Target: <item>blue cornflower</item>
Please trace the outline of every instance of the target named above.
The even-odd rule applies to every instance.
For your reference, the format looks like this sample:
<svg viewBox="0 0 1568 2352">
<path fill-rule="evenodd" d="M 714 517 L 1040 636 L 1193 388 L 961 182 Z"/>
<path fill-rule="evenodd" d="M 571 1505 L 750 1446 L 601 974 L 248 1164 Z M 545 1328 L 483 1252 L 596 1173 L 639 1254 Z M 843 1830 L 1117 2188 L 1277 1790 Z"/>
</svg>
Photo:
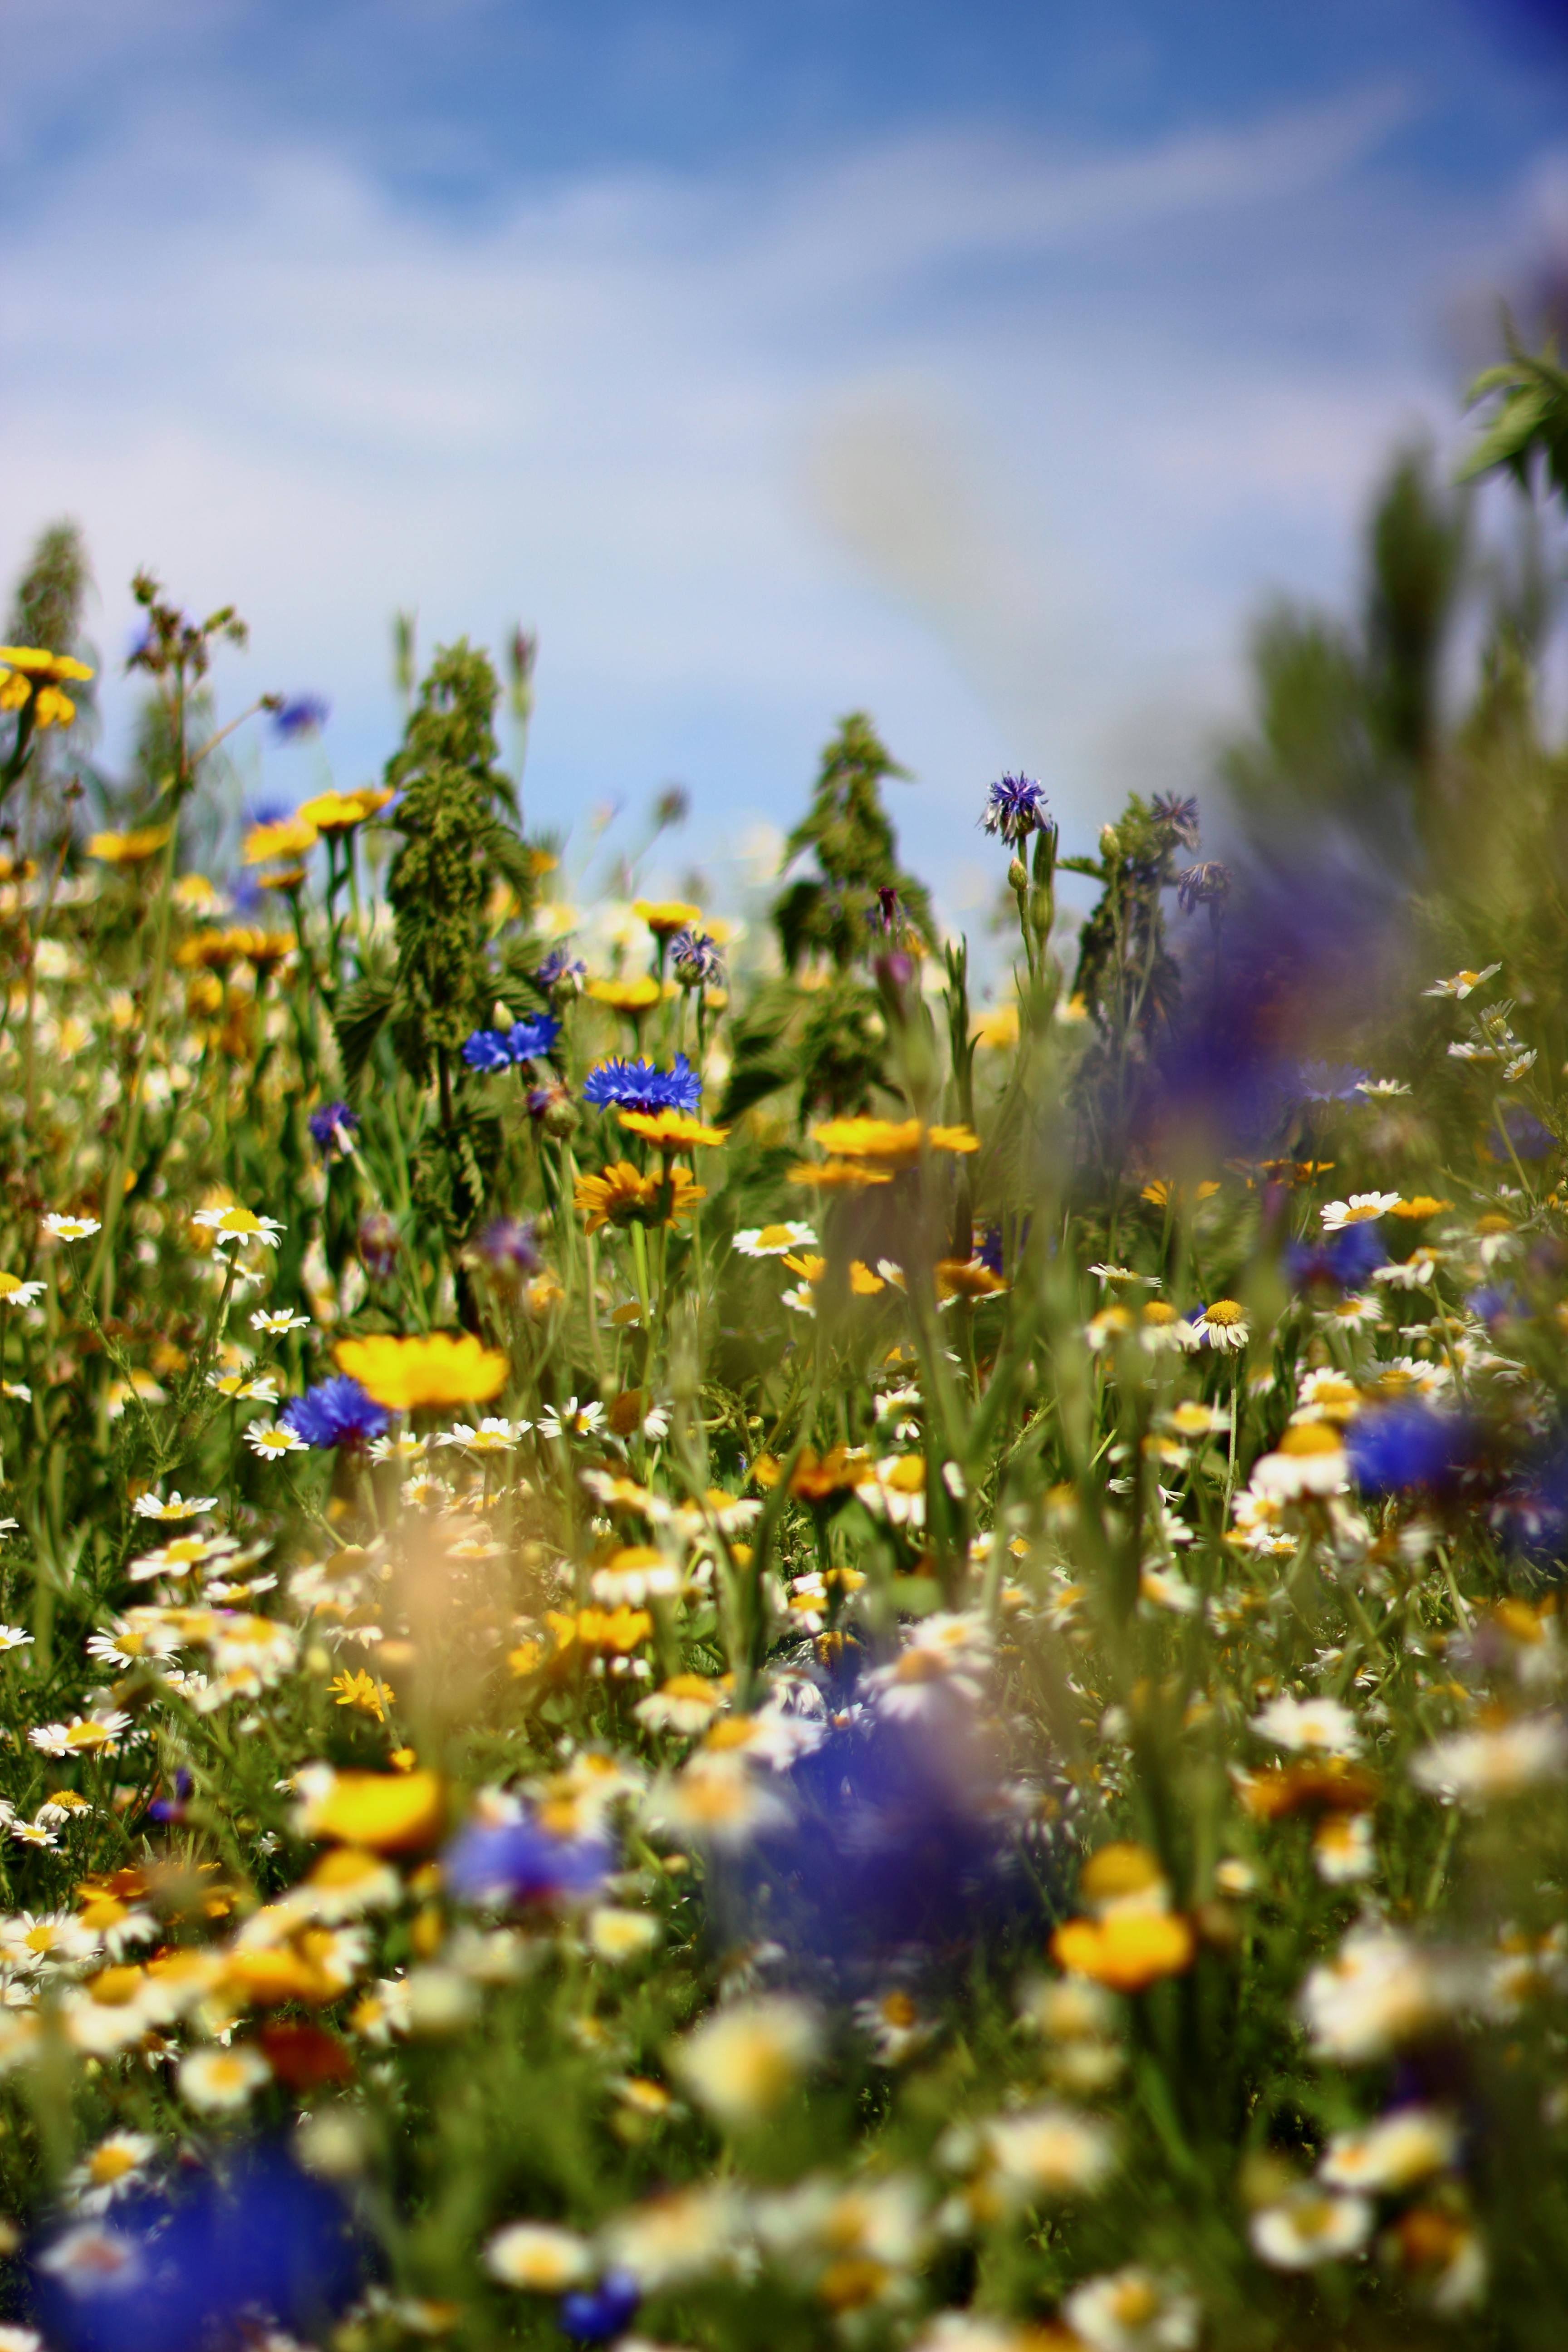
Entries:
<svg viewBox="0 0 1568 2352">
<path fill-rule="evenodd" d="M 330 705 L 324 698 L 313 696 L 301 696 L 285 701 L 273 714 L 273 725 L 278 735 L 286 741 L 303 739 L 318 732 L 325 724 L 330 714 Z"/>
<path fill-rule="evenodd" d="M 1047 822 L 1047 803 L 1041 785 L 1024 775 L 1006 773 L 989 787 L 986 807 L 981 821 L 983 829 L 1016 847 L 1026 840 L 1031 833 L 1044 829 Z"/>
<path fill-rule="evenodd" d="M 1303 1289 L 1315 1282 L 1331 1283 L 1343 1289 L 1359 1289 L 1389 1257 L 1386 1248 L 1373 1222 L 1362 1221 L 1312 1242 L 1289 1243 L 1283 1253 L 1285 1272 L 1294 1289 Z"/>
<path fill-rule="evenodd" d="M 479 1904 L 525 1904 L 590 1895 L 596 1892 L 614 1864 L 608 1843 L 597 1836 L 561 1837 L 543 1830 L 535 1819 L 526 1815 L 515 1821 L 491 1824 L 471 1822 L 459 1832 L 443 1857 L 444 1883 L 458 1898 Z"/>
<path fill-rule="evenodd" d="M 307 1123 L 311 1138 L 326 1161 L 353 1153 L 354 1147 L 353 1137 L 361 1123 L 358 1115 L 343 1102 L 335 1101 L 321 1106 L 310 1113 Z"/>
<path fill-rule="evenodd" d="M 617 1056 L 607 1060 L 590 1072 L 583 1087 L 583 1100 L 597 1108 L 620 1108 L 650 1114 L 665 1108 L 695 1114 L 700 1102 L 701 1083 L 684 1054 L 678 1054 L 670 1070 L 665 1073 L 645 1059 L 631 1061 Z"/>
<path fill-rule="evenodd" d="M 1194 852 L 1199 841 L 1199 807 L 1195 796 L 1184 797 L 1174 793 L 1154 795 L 1151 803 L 1150 814 L 1167 830 L 1175 843 Z"/>
<path fill-rule="evenodd" d="M 1465 1304 L 1471 1313 L 1489 1328 L 1500 1322 L 1524 1318 L 1528 1314 L 1528 1306 L 1515 1285 L 1510 1283 L 1482 1286 L 1466 1296 Z"/>
<path fill-rule="evenodd" d="M 357 1447 L 382 1434 L 388 1426 L 388 1413 L 373 1401 L 357 1380 L 341 1373 L 315 1385 L 285 1406 L 279 1418 L 284 1425 L 293 1429 L 308 1446 L 321 1449 Z"/>
<path fill-rule="evenodd" d="M 1350 1065 L 1332 1065 L 1318 1061 L 1302 1064 L 1299 1073 L 1296 1091 L 1303 1101 L 1331 1102 L 1350 1100 L 1369 1076 L 1366 1070 Z"/>
<path fill-rule="evenodd" d="M 974 1254 L 978 1259 L 992 1273 L 1000 1277 L 1003 1272 L 1003 1235 L 1000 1226 L 989 1226 L 984 1230 Z"/>
<path fill-rule="evenodd" d="M 533 1221 L 502 1217 L 491 1221 L 480 1234 L 476 1247 L 484 1263 L 497 1272 L 521 1274 L 537 1273 L 541 1263 Z"/>
<path fill-rule="evenodd" d="M 222 2169 L 194 2173 L 187 2164 L 169 2189 L 132 2189 L 101 2225 L 116 2260 L 91 2266 L 74 2256 L 75 2215 L 55 2223 L 27 2249 L 31 2297 L 47 2342 L 64 2352 L 189 2352 L 278 2337 L 325 2340 L 334 2317 L 352 2303 L 363 2285 L 372 2251 L 341 2198 L 329 2184 L 302 2171 L 278 2147 L 263 2144 L 238 2150 Z"/>
<path fill-rule="evenodd" d="M 1406 1401 L 1359 1413 L 1346 1430 L 1344 1449 L 1356 1481 L 1365 1490 L 1385 1493 L 1419 1486 L 1437 1489 L 1451 1483 L 1473 1454 L 1473 1433 L 1465 1417 L 1416 1401 Z"/>
<path fill-rule="evenodd" d="M 626 2272 L 609 2272 L 595 2289 L 575 2291 L 562 2296 L 557 2307 L 557 2321 L 563 2334 L 577 2342 L 594 2344 L 608 2342 L 623 2334 L 636 2314 L 641 2299 L 637 2281 Z"/>
<path fill-rule="evenodd" d="M 469 1067 L 484 1072 L 495 1071 L 549 1054 L 560 1033 L 560 1022 L 548 1013 L 540 1013 L 514 1023 L 509 1030 L 479 1030 L 465 1041 L 461 1055 Z"/>
<path fill-rule="evenodd" d="M 1488 1138 L 1489 1148 L 1495 1158 L 1505 1159 L 1513 1156 L 1523 1161 L 1547 1158 L 1557 1147 L 1557 1138 L 1531 1113 L 1520 1105 L 1507 1106 L 1500 1114 Z"/>
<path fill-rule="evenodd" d="M 533 974 L 535 985 L 543 992 L 549 993 L 563 982 L 570 982 L 575 990 L 586 976 L 586 964 L 580 959 L 574 957 L 569 948 L 562 946 L 550 950 Z"/>
<path fill-rule="evenodd" d="M 675 935 L 670 943 L 669 953 L 674 974 L 684 986 L 692 987 L 722 978 L 722 963 L 717 942 L 707 933 L 697 931 L 689 926 Z"/>
<path fill-rule="evenodd" d="M 541 1013 L 518 1020 L 507 1034 L 507 1040 L 513 1060 L 519 1063 L 550 1055 L 561 1032 L 561 1022 L 552 1014 Z"/>
<path fill-rule="evenodd" d="M 461 1049 L 463 1060 L 471 1068 L 483 1072 L 490 1072 L 509 1067 L 512 1060 L 507 1033 L 494 1030 L 478 1030 L 466 1040 Z"/>
</svg>

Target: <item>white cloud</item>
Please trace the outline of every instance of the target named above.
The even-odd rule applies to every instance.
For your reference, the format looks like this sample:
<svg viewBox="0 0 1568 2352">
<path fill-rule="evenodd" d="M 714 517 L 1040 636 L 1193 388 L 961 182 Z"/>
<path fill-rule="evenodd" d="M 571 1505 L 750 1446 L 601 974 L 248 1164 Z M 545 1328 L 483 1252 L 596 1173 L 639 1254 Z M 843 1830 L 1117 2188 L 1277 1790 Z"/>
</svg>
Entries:
<svg viewBox="0 0 1568 2352">
<path fill-rule="evenodd" d="M 517 614 L 540 625 L 543 646 L 531 793 L 563 821 L 590 798 L 686 774 L 706 821 L 790 813 L 834 717 L 866 704 L 922 782 L 898 807 L 918 856 L 950 856 L 952 821 L 1004 759 L 1046 774 L 1080 835 L 1128 775 L 1129 743 L 1184 759 L 1232 687 L 1240 604 L 1273 572 L 1327 578 L 1386 435 L 1434 398 L 1417 353 L 1378 334 L 1310 375 L 1281 351 L 1225 332 L 1227 288 L 1209 286 L 1204 319 L 1173 302 L 1172 270 L 1200 286 L 1212 237 L 1274 234 L 1296 252 L 1314 200 L 1329 204 L 1412 102 L 1383 89 L 1295 116 L 1101 154 L 1062 154 L 949 132 L 750 184 L 605 175 L 533 192 L 486 227 L 443 226 L 399 208 L 331 155 L 280 148 L 232 152 L 177 110 L 80 168 L 11 240 L 0 324 L 10 354 L 0 432 L 0 566 L 14 571 L 32 530 L 63 508 L 86 520 L 97 559 L 111 650 L 130 615 L 118 583 L 146 562 L 195 605 L 233 596 L 252 623 L 257 683 L 325 688 L 339 706 L 328 746 L 355 773 L 385 753 L 387 614 L 417 604 L 425 634 L 495 634 Z M 1416 233 L 1398 205 L 1360 264 L 1342 264 L 1347 320 L 1415 298 L 1384 278 Z M 1052 285 L 1061 257 L 1135 271 L 1106 302 Z M 1426 226 L 1428 272 L 1446 230 Z"/>
</svg>

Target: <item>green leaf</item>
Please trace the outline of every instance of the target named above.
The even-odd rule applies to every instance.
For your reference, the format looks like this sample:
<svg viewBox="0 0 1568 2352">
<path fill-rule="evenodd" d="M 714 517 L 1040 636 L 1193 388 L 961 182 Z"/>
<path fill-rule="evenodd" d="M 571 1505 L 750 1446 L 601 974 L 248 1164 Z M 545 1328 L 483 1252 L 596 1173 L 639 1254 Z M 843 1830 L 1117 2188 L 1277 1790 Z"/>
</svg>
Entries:
<svg viewBox="0 0 1568 2352">
<path fill-rule="evenodd" d="M 392 1015 L 397 994 L 395 977 L 391 972 L 368 974 L 350 985 L 341 995 L 332 1018 L 345 1084 L 351 1093 L 355 1092 L 384 1027 Z"/>
</svg>

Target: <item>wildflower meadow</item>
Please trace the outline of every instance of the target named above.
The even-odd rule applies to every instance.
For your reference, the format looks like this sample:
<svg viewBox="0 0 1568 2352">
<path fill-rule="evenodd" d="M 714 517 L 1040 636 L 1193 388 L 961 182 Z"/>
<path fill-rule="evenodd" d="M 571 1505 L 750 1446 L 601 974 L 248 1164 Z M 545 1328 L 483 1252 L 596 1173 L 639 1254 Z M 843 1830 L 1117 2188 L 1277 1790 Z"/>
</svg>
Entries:
<svg viewBox="0 0 1568 2352">
<path fill-rule="evenodd" d="M 1255 2352 L 1405 2346 L 1561 2347 L 1568 2329 L 1568 1416 L 1567 758 L 1542 736 L 1528 640 L 1500 613 L 1465 716 L 1422 728 L 1370 687 L 1351 735 L 1398 792 L 1308 806 L 1282 719 L 1231 759 L 1243 829 L 1206 854 L 1198 802 L 1137 795 L 1076 859 L 1026 773 L 973 784 L 1001 912 L 988 943 L 946 938 L 894 835 L 894 759 L 866 716 L 837 727 L 765 900 L 742 914 L 636 895 L 671 802 L 607 898 L 574 905 L 571 845 L 529 829 L 520 782 L 533 650 L 400 645 L 406 720 L 383 775 L 234 830 L 233 759 L 248 729 L 311 739 L 321 706 L 235 685 L 266 662 L 233 611 L 192 619 L 151 575 L 137 581 L 142 732 L 129 782 L 94 769 L 76 542 L 43 543 L 0 656 L 0 2352 L 378 2352 L 392 2346 L 612 2345 L 626 2352 Z M 1568 485 L 1568 377 L 1520 349 L 1486 381 L 1472 467 L 1534 484 L 1560 549 Z"/>
</svg>

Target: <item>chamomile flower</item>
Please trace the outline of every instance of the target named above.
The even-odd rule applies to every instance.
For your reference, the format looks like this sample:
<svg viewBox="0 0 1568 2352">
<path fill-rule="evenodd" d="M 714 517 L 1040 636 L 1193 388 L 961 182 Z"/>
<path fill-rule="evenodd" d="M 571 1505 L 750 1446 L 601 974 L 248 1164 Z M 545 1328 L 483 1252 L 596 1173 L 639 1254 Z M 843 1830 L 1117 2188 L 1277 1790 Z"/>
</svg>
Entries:
<svg viewBox="0 0 1568 2352">
<path fill-rule="evenodd" d="M 280 1336 L 289 1332 L 311 1328 L 311 1318 L 286 1308 L 273 1310 L 257 1309 L 249 1317 L 250 1327 L 258 1333 L 269 1336 Z"/>
<path fill-rule="evenodd" d="M 790 1221 L 736 1232 L 731 1245 L 742 1254 L 753 1258 L 781 1256 L 798 1249 L 815 1247 L 817 1236 L 811 1225 L 802 1221 Z"/>
<path fill-rule="evenodd" d="M 1494 962 L 1479 970 L 1462 969 L 1451 977 L 1441 979 L 1421 992 L 1424 996 L 1463 1000 L 1486 981 L 1501 970 L 1501 962 Z"/>
<path fill-rule="evenodd" d="M 127 2130 L 114 2130 L 98 2142 L 67 2176 L 64 2189 L 77 2209 L 89 2212 L 100 2211 L 120 2196 L 139 2187 L 161 2144 L 153 2136 Z"/>
<path fill-rule="evenodd" d="M 1085 2280 L 1064 2299 L 1063 2314 L 1075 2336 L 1091 2352 L 1190 2352 L 1198 2342 L 1200 2315 L 1196 2301 L 1173 2280 L 1135 2265 Z"/>
<path fill-rule="evenodd" d="M 33 1643 L 35 1637 L 32 1633 L 20 1627 L 0 1623 L 0 1654 Z"/>
<path fill-rule="evenodd" d="M 1337 1756 L 1353 1756 L 1361 1747 L 1360 1733 L 1354 1716 L 1340 1702 L 1326 1698 L 1298 1699 L 1286 1694 L 1270 1700 L 1250 1726 L 1258 1737 L 1292 1751 Z"/>
<path fill-rule="evenodd" d="M 437 1444 L 459 1448 L 475 1454 L 496 1454 L 510 1452 L 533 1425 L 528 1421 L 492 1416 L 484 1418 L 476 1425 L 458 1423 L 438 1436 Z"/>
<path fill-rule="evenodd" d="M 1360 2129 L 1333 2134 L 1318 2166 L 1318 2178 L 1331 2189 L 1367 2194 L 1403 2193 L 1454 2164 L 1459 2150 L 1459 2132 L 1455 2117 L 1438 2109 L 1405 2105 Z"/>
<path fill-rule="evenodd" d="M 492 2277 L 506 2286 L 543 2294 L 559 2294 L 592 2276 L 595 2265 L 588 2243 L 574 2231 L 551 2224 L 518 2221 L 498 2231 L 485 2244 L 483 2260 Z"/>
<path fill-rule="evenodd" d="M 1251 1336 L 1244 1309 L 1236 1300 L 1222 1298 L 1209 1304 L 1193 1319 L 1191 1327 L 1198 1341 L 1219 1352 L 1244 1350 Z"/>
<path fill-rule="evenodd" d="M 669 2063 L 693 2096 L 723 2124 L 731 2127 L 756 2124 L 778 2107 L 818 2056 L 823 2042 L 818 2012 L 801 2000 L 781 1995 L 732 2004 L 716 2011 L 673 2046 Z"/>
<path fill-rule="evenodd" d="M 87 1239 L 100 1230 L 100 1220 L 50 1212 L 43 1220 L 43 1230 L 51 1239 L 68 1244 Z"/>
<path fill-rule="evenodd" d="M 181 2060 L 176 2074 L 177 2090 L 186 2104 L 204 2115 L 233 2114 L 243 2110 L 260 2088 L 271 2079 L 272 2071 L 260 2049 L 254 2044 L 244 2043 L 191 2052 Z"/>
<path fill-rule="evenodd" d="M 278 1236 L 287 1229 L 276 1220 L 260 1215 L 239 1205 L 232 1203 L 226 1206 L 204 1208 L 194 1213 L 192 1223 L 213 1234 L 215 1252 L 221 1251 L 225 1244 L 233 1241 L 241 1245 L 255 1241 L 273 1249 L 278 1246 Z"/>
<path fill-rule="evenodd" d="M 246 1444 L 263 1459 L 275 1459 L 293 1452 L 309 1450 L 304 1440 L 293 1427 L 281 1421 L 268 1425 L 249 1424 L 244 1433 Z"/>
<path fill-rule="evenodd" d="M 597 1432 L 605 1417 L 605 1408 L 602 1402 L 595 1401 L 580 1403 L 576 1396 L 573 1394 L 562 1407 L 548 1406 L 541 1416 L 538 1426 L 541 1434 L 548 1439 L 560 1441 L 591 1436 Z"/>
<path fill-rule="evenodd" d="M 1278 2203 L 1264 2207 L 1252 2216 L 1248 2232 L 1255 2252 L 1273 2268 L 1301 2271 L 1359 2252 L 1370 2235 L 1374 2219 L 1373 2205 L 1365 2199 L 1304 2185 Z"/>
<path fill-rule="evenodd" d="M 1555 1715 L 1525 1716 L 1498 1727 L 1461 1731 L 1437 1740 L 1415 1758 L 1410 1771 L 1417 1785 L 1446 1801 L 1478 1808 L 1563 1778 L 1568 1768 L 1568 1729 Z"/>
<path fill-rule="evenodd" d="M 1401 1196 L 1398 1192 L 1368 1192 L 1352 1194 L 1348 1200 L 1332 1201 L 1321 1206 L 1321 1216 L 1324 1233 L 1339 1233 L 1354 1224 L 1375 1221 L 1399 1207 Z"/>
<path fill-rule="evenodd" d="M 40 1280 L 24 1280 L 6 1271 L 0 1271 L 0 1307 L 25 1307 L 33 1305 L 43 1294 L 47 1286 Z"/>
<path fill-rule="evenodd" d="M 184 1521 L 214 1510 L 218 1504 L 216 1496 L 186 1498 L 176 1489 L 165 1498 L 151 1492 L 139 1495 L 132 1503 L 132 1513 L 139 1517 L 161 1521 Z"/>
</svg>

